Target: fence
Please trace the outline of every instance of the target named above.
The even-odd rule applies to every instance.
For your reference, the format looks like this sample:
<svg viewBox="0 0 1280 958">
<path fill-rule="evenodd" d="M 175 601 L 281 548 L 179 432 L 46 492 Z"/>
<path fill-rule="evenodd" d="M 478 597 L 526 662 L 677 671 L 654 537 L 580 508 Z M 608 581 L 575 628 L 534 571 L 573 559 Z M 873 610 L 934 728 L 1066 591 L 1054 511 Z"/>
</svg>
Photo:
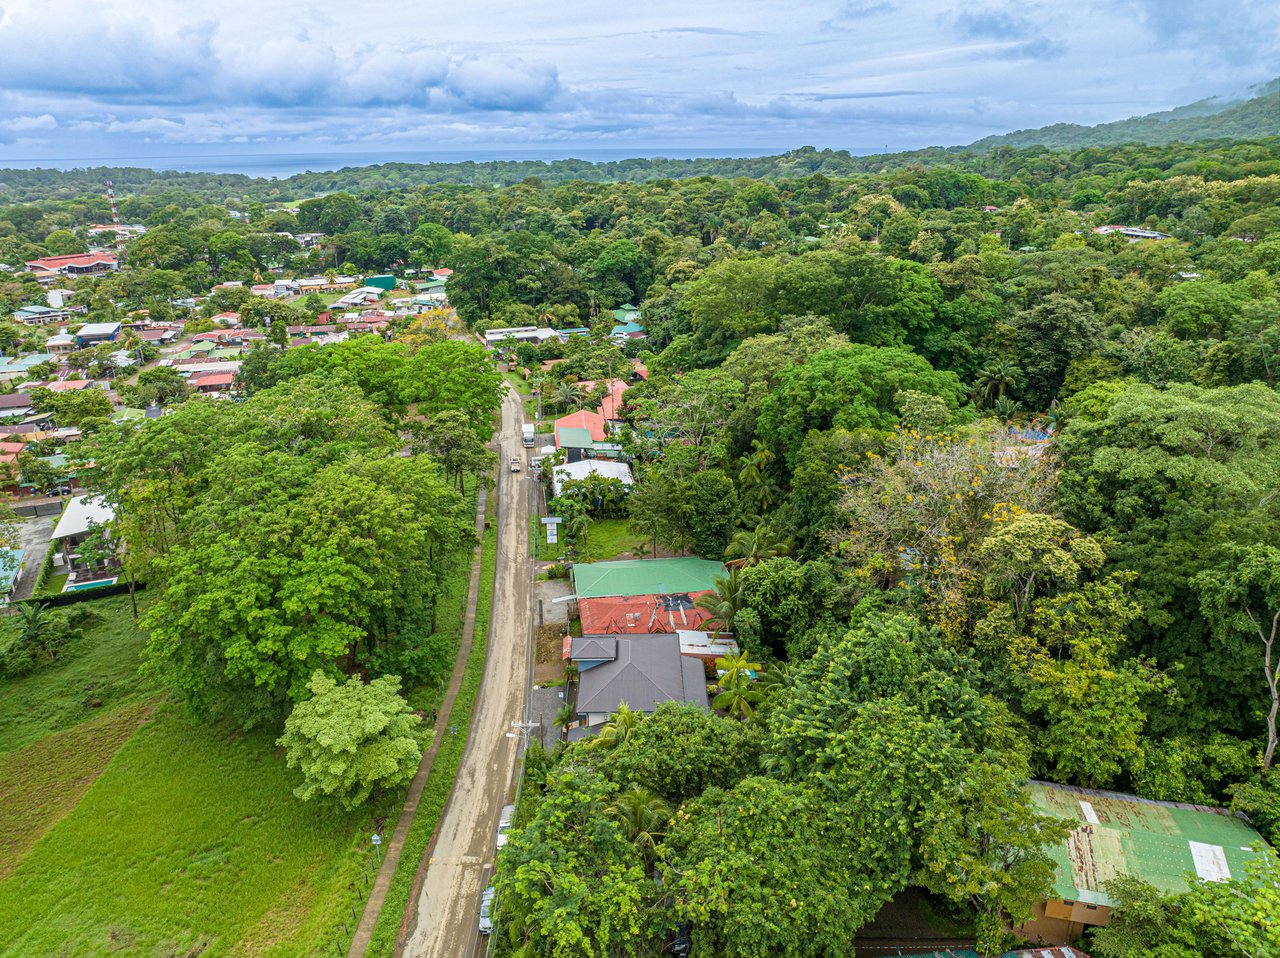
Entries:
<svg viewBox="0 0 1280 958">
<path fill-rule="evenodd" d="M 45 605 L 52 607 L 59 607 L 90 600 L 128 593 L 131 586 L 126 582 L 117 582 L 110 585 L 46 596 L 33 595 L 32 597 L 11 603 L 12 606 L 28 604 Z M 137 583 L 134 587 L 134 591 L 143 591 L 146 587 L 144 583 Z"/>
</svg>

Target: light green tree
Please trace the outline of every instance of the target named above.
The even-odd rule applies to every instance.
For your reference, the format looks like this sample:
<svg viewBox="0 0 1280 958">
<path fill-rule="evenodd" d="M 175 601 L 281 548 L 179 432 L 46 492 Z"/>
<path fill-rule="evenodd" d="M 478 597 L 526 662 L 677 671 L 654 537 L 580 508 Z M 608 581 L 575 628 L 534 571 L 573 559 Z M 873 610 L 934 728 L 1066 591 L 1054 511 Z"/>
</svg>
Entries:
<svg viewBox="0 0 1280 958">
<path fill-rule="evenodd" d="M 366 684 L 356 675 L 341 684 L 318 670 L 308 683 L 312 696 L 296 704 L 277 743 L 286 750 L 287 765 L 302 772 L 304 781 L 294 793 L 305 802 L 319 796 L 337 799 L 346 808 L 353 809 L 366 803 L 375 789 L 392 789 L 412 779 L 423 751 L 418 731 L 419 719 L 398 692 L 401 683 L 397 676 L 383 676 Z"/>
</svg>

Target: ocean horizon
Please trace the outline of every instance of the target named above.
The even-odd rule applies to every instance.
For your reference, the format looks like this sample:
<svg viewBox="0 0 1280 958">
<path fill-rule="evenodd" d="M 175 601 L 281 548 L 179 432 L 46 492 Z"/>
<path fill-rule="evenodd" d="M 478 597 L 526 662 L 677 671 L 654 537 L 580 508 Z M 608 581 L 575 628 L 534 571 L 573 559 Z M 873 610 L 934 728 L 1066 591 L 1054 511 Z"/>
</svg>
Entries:
<svg viewBox="0 0 1280 958">
<path fill-rule="evenodd" d="M 185 173 L 230 173 L 266 178 L 284 178 L 306 172 L 329 172 L 348 167 L 364 167 L 386 163 L 445 163 L 511 161 L 552 161 L 574 159 L 595 163 L 615 162 L 630 159 L 754 158 L 784 153 L 795 147 L 627 148 L 562 148 L 492 149 L 279 153 L 168 154 L 158 155 L 41 157 L 18 159 L 0 158 L 0 168 L 73 170 L 100 167 L 131 167 Z M 886 148 L 842 148 L 856 155 L 884 152 Z"/>
</svg>

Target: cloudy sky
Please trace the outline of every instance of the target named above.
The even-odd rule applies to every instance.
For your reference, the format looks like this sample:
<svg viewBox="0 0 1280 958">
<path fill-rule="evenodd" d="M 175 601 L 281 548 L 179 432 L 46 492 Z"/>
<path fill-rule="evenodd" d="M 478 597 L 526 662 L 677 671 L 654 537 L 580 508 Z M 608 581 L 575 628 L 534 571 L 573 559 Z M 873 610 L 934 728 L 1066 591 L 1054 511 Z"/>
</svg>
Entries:
<svg viewBox="0 0 1280 958">
<path fill-rule="evenodd" d="M 1280 4 L 1270 0 L 976 0 L 961 4 L 929 0 L 641 0 L 464 0 L 460 2 L 165 0 L 0 0 L 0 159 L 98 158 L 203 154 L 512 149 L 788 148 L 805 144 L 856 150 L 964 143 L 992 133 L 1062 121 L 1093 123 L 1164 109 L 1211 94 L 1243 89 L 1280 73 Z"/>
</svg>

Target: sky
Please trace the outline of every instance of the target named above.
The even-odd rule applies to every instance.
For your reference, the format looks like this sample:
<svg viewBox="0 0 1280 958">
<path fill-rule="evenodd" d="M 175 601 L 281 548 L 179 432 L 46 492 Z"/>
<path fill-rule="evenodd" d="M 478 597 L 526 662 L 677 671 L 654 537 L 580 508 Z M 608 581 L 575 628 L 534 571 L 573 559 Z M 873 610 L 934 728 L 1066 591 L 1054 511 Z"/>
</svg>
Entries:
<svg viewBox="0 0 1280 958">
<path fill-rule="evenodd" d="M 462 0 L 458 2 L 168 0 L 0 0 L 0 167 L 7 160 L 225 154 L 512 150 L 788 149 L 804 145 L 860 151 L 968 143 L 987 135 L 1060 122 L 1097 123 L 1169 108 L 1210 95 L 1241 91 L 1280 73 L 1280 4 L 1270 0 L 972 0 L 963 4 L 936 0 L 642 0 Z"/>
</svg>

